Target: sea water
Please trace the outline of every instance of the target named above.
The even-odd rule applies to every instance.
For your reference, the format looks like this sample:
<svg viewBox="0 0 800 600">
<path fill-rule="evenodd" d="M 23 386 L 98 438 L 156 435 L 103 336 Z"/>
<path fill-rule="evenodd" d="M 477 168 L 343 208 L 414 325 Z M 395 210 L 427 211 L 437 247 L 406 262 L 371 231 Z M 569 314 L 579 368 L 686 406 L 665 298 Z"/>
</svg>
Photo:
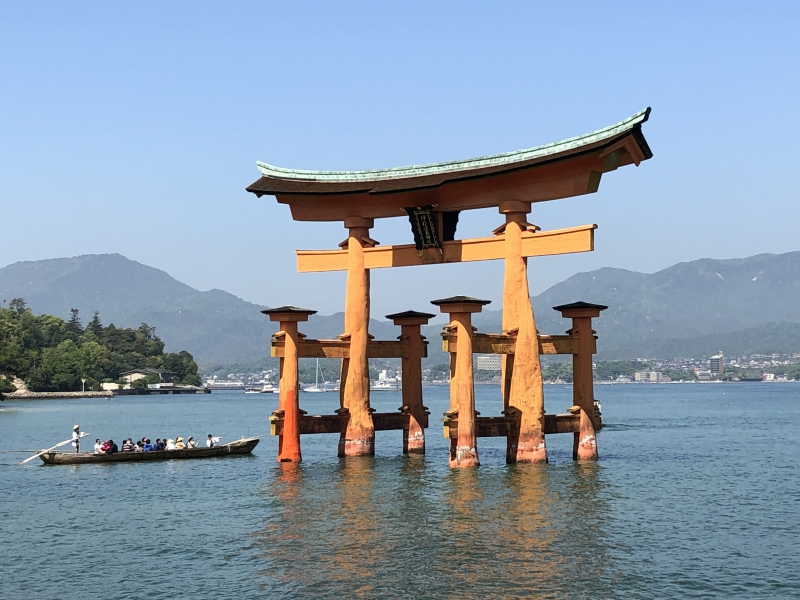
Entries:
<svg viewBox="0 0 800 600">
<path fill-rule="evenodd" d="M 0 597 L 5 598 L 392 598 L 568 598 L 800 597 L 800 482 L 799 478 L 800 383 L 597 386 L 606 425 L 598 437 L 600 462 L 574 464 L 571 435 L 548 436 L 549 465 L 505 465 L 505 439 L 479 439 L 480 468 L 450 470 L 439 418 L 447 406 L 447 388 L 425 388 L 425 402 L 431 413 L 426 456 L 402 455 L 402 432 L 377 432 L 375 458 L 337 459 L 337 435 L 302 436 L 303 463 L 278 465 L 276 439 L 268 435 L 268 416 L 277 406 L 277 395 L 236 393 L 41 401 L 7 401 L 0 405 Z M 81 424 L 87 449 L 96 438 L 189 437 L 223 436 L 223 442 L 250 435 L 263 436 L 252 456 L 199 460 L 69 466 L 17 465 L 26 455 L 11 450 L 37 450 L 68 438 L 73 424 Z M 301 406 L 311 414 L 331 413 L 338 405 L 338 393 L 301 394 Z M 499 388 L 477 386 L 477 408 L 484 415 L 500 414 Z M 563 412 L 572 404 L 570 387 L 546 386 L 547 412 Z M 395 411 L 401 405 L 398 392 L 373 392 L 373 406 L 380 411 Z"/>
</svg>

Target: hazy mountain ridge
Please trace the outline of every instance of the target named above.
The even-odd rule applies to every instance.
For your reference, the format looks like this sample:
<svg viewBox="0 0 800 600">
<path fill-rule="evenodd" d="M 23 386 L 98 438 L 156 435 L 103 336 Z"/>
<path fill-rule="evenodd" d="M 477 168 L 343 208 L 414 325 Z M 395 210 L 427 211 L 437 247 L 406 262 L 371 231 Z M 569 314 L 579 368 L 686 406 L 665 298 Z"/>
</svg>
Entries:
<svg viewBox="0 0 800 600">
<path fill-rule="evenodd" d="M 779 323 L 800 323 L 800 251 L 778 255 L 764 254 L 742 259 L 705 259 L 677 264 L 652 274 L 608 267 L 575 275 L 532 298 L 538 327 L 543 333 L 563 333 L 571 324 L 551 307 L 581 299 L 610 306 L 595 323 L 599 338 L 599 358 L 661 357 L 704 354 L 721 348 L 728 353 L 783 351 L 800 351 L 800 339 L 795 328 Z M 221 290 L 199 291 L 174 279 L 164 271 L 132 261 L 116 253 L 14 263 L 0 270 L 0 301 L 22 296 L 35 312 L 68 317 L 70 308 L 79 308 L 86 323 L 95 309 L 100 311 L 103 322 L 135 327 L 142 321 L 156 327 L 170 351 L 189 350 L 200 364 L 246 362 L 265 356 L 274 326 L 259 312 L 264 308 Z M 342 332 L 343 312 L 326 316 L 314 315 L 302 330 L 310 337 L 331 338 Z M 502 312 L 489 309 L 473 318 L 480 331 L 499 332 Z M 390 322 L 371 320 L 370 331 L 379 339 L 395 339 L 399 332 Z M 432 355 L 438 352 L 440 325 L 425 327 Z"/>
</svg>

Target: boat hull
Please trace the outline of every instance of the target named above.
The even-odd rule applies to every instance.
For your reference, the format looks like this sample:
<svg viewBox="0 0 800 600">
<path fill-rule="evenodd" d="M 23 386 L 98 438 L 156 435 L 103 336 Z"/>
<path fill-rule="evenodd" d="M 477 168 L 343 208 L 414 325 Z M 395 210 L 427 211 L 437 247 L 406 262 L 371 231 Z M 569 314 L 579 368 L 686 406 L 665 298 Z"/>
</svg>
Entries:
<svg viewBox="0 0 800 600">
<path fill-rule="evenodd" d="M 259 438 L 247 438 L 211 448 L 201 447 L 193 449 L 140 452 L 119 452 L 112 454 L 101 454 L 74 452 L 51 452 L 43 453 L 40 457 L 45 464 L 50 465 L 100 463 L 174 460 L 195 459 L 249 454 L 259 442 Z"/>
</svg>

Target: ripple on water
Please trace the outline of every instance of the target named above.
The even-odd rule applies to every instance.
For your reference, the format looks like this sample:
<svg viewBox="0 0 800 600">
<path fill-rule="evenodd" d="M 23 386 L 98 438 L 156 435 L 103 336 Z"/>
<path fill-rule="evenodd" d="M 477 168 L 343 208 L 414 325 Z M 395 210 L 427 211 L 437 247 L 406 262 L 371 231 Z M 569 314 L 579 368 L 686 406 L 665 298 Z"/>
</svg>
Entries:
<svg viewBox="0 0 800 600">
<path fill-rule="evenodd" d="M 342 461 L 336 459 L 336 435 L 303 438 L 304 464 L 276 464 L 276 440 L 265 437 L 252 457 L 217 460 L 63 467 L 17 466 L 9 455 L 0 454 L 0 473 L 6 493 L 0 496 L 0 537 L 3 547 L 0 575 L 3 598 L 69 597 L 68 590 L 80 590 L 80 597 L 216 596 L 221 597 L 422 597 L 441 598 L 529 597 L 790 597 L 800 595 L 800 571 L 790 566 L 798 556 L 800 488 L 796 453 L 788 442 L 800 423 L 799 385 L 610 386 L 602 391 L 607 427 L 599 434 L 600 463 L 573 464 L 570 436 L 549 436 L 550 465 L 504 465 L 505 445 L 500 439 L 479 441 L 480 469 L 450 470 L 439 423 L 432 417 L 426 456 L 401 456 L 399 432 L 379 432 L 377 457 Z M 275 400 L 216 393 L 206 397 L 8 404 L 0 417 L 0 450 L 41 446 L 61 438 L 74 421 L 105 438 L 198 434 L 210 429 L 230 439 L 265 426 Z M 476 389 L 482 414 L 497 414 L 497 389 L 484 386 Z M 571 403 L 571 390 L 547 389 L 548 406 L 556 413 Z M 433 417 L 447 408 L 446 388 L 425 389 Z M 326 399 L 302 398 L 309 412 L 330 412 Z M 381 407 L 397 404 L 398 397 L 381 395 Z"/>
</svg>

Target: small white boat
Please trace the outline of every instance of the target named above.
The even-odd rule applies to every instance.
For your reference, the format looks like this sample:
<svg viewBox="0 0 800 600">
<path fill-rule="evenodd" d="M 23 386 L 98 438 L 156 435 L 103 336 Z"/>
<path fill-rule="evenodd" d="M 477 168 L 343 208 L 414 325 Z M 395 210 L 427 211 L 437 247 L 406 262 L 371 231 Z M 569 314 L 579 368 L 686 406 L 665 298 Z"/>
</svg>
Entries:
<svg viewBox="0 0 800 600">
<path fill-rule="evenodd" d="M 264 384 L 262 388 L 254 387 L 245 387 L 245 394 L 268 393 L 279 393 L 279 389 L 269 382 L 268 384 Z"/>
<path fill-rule="evenodd" d="M 310 393 L 321 393 L 327 391 L 323 388 L 319 387 L 319 359 L 316 359 L 316 368 L 315 385 L 302 388 L 302 391 Z"/>
<path fill-rule="evenodd" d="M 370 391 L 396 391 L 401 389 L 398 381 L 396 380 L 393 381 L 389 380 L 379 380 L 370 386 Z"/>
</svg>

